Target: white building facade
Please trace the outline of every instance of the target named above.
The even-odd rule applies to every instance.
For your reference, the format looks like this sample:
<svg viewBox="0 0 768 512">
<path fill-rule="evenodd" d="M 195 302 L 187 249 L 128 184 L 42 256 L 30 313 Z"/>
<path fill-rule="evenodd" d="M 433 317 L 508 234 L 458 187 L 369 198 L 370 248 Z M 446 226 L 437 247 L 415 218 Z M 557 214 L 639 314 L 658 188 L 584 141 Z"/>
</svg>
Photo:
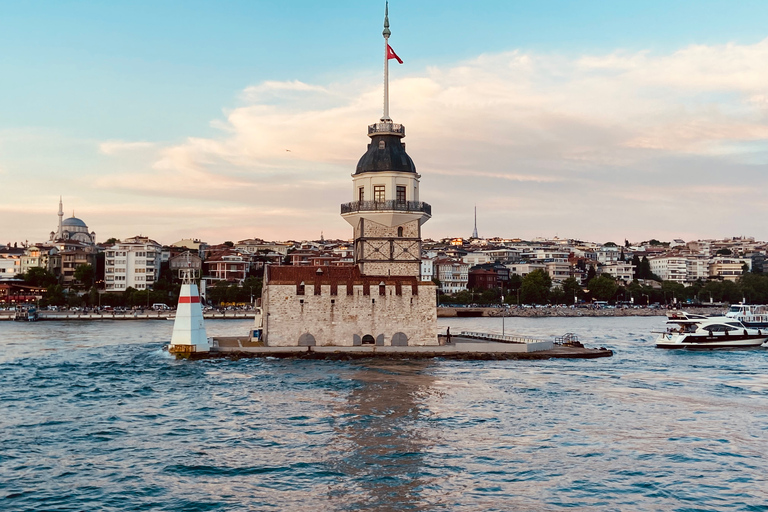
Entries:
<svg viewBox="0 0 768 512">
<path fill-rule="evenodd" d="M 130 287 L 139 290 L 151 289 L 155 282 L 159 278 L 161 245 L 146 237 L 139 236 L 117 243 L 105 251 L 105 291 L 110 292 L 121 292 Z"/>
</svg>

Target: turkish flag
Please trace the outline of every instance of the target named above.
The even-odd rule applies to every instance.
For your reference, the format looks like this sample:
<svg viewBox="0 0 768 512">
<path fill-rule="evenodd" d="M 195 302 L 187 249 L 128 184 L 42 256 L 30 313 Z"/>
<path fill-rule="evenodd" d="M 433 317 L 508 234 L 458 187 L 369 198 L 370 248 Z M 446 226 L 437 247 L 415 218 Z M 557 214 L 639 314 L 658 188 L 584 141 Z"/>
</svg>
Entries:
<svg viewBox="0 0 768 512">
<path fill-rule="evenodd" d="M 400 64 L 404 64 L 401 58 L 397 55 L 391 47 L 391 46 L 387 44 L 387 59 L 396 59 Z"/>
</svg>

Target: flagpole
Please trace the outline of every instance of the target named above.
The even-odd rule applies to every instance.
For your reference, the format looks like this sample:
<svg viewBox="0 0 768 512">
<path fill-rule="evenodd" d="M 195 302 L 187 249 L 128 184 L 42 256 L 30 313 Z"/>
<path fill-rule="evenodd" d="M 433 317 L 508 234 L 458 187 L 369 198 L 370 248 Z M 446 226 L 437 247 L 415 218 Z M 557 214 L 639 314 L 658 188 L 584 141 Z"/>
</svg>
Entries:
<svg viewBox="0 0 768 512">
<path fill-rule="evenodd" d="M 389 110 L 389 101 L 388 78 L 388 68 L 389 56 L 388 47 L 389 49 L 388 39 L 391 34 L 389 29 L 388 12 L 388 1 L 385 5 L 385 15 L 383 35 L 385 43 L 384 52 L 384 100 L 382 121 L 390 121 Z"/>
</svg>

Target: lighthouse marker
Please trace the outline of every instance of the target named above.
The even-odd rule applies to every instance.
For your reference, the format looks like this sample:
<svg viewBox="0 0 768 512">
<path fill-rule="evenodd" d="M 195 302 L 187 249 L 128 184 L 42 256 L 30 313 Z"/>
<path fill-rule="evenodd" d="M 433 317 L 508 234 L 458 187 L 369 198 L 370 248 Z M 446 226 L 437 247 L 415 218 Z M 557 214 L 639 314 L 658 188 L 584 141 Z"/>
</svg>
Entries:
<svg viewBox="0 0 768 512">
<path fill-rule="evenodd" d="M 178 303 L 171 341 L 168 352 L 180 356 L 187 356 L 193 353 L 208 353 L 210 346 L 206 333 L 198 288 L 194 281 L 194 269 L 181 269 L 180 274 L 182 284 Z"/>
</svg>

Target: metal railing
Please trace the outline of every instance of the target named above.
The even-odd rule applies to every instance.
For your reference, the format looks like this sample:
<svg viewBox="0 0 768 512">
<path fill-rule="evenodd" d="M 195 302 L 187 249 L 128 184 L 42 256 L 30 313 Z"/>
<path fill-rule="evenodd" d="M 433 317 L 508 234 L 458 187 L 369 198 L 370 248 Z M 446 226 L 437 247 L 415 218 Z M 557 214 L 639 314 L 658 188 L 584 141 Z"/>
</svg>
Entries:
<svg viewBox="0 0 768 512">
<path fill-rule="evenodd" d="M 379 133 L 395 133 L 400 135 L 405 136 L 405 129 L 404 125 L 390 122 L 380 122 L 368 126 L 368 135 Z"/>
<path fill-rule="evenodd" d="M 386 201 L 359 201 L 341 204 L 341 214 L 364 211 L 391 211 L 420 212 L 425 213 L 431 216 L 431 205 L 424 202 L 410 201 L 384 200 Z"/>
<path fill-rule="evenodd" d="M 520 343 L 524 344 L 533 343 L 540 343 L 545 341 L 545 340 L 509 335 L 503 335 L 488 333 L 461 331 L 458 336 L 464 336 L 476 339 L 479 339 L 491 341 L 496 341 L 510 343 Z"/>
</svg>

